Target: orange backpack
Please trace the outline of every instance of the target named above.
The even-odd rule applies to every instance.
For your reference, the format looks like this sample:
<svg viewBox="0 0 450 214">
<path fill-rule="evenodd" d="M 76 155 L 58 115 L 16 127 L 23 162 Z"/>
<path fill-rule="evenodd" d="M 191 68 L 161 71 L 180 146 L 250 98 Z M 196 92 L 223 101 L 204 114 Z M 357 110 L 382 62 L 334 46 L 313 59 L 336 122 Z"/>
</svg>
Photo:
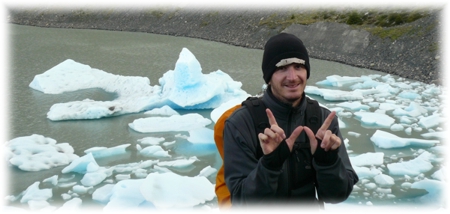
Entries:
<svg viewBox="0 0 450 214">
<path fill-rule="evenodd" d="M 265 112 L 266 107 L 259 97 L 250 97 L 241 103 L 225 111 L 217 121 L 214 127 L 214 139 L 218 150 L 223 161 L 224 155 L 223 147 L 224 143 L 223 138 L 223 132 L 226 119 L 237 109 L 244 105 L 248 108 L 251 113 L 255 126 L 257 133 L 263 132 L 266 127 L 269 127 L 269 122 L 267 116 Z M 231 207 L 231 198 L 230 193 L 226 185 L 224 175 L 224 168 L 223 163 L 221 167 L 218 171 L 216 178 L 216 182 L 215 191 L 218 201 L 219 208 L 224 209 Z M 261 148 L 257 149 L 257 156 L 260 157 L 263 155 Z"/>
<path fill-rule="evenodd" d="M 219 208 L 227 208 L 231 207 L 231 202 L 230 193 L 226 185 L 224 175 L 224 168 L 223 163 L 220 169 L 219 169 L 217 174 L 216 181 L 215 191 L 217 196 Z M 241 107 L 241 103 L 224 112 L 220 118 L 216 122 L 214 129 L 214 138 L 217 148 L 223 161 L 224 156 L 223 147 L 224 142 L 223 141 L 223 132 L 226 119 L 237 109 Z"/>
</svg>

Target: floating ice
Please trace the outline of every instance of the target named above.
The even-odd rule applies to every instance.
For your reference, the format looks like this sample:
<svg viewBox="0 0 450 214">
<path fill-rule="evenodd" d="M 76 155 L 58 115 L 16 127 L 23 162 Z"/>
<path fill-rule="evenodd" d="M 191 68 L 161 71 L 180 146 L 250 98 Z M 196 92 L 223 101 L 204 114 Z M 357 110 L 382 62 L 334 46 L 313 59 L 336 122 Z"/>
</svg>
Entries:
<svg viewBox="0 0 450 214">
<path fill-rule="evenodd" d="M 40 182 L 35 182 L 26 189 L 20 201 L 22 203 L 26 203 L 32 200 L 37 201 L 45 201 L 49 199 L 53 196 L 52 191 L 52 189 L 39 189 L 39 186 Z"/>
<path fill-rule="evenodd" d="M 357 138 L 361 136 L 361 134 L 356 132 L 350 131 L 349 130 L 348 135 L 349 135 Z"/>
<path fill-rule="evenodd" d="M 73 192 L 79 195 L 82 195 L 87 193 L 91 188 L 79 185 L 76 185 L 72 187 Z"/>
<path fill-rule="evenodd" d="M 96 170 L 92 169 L 92 170 L 86 172 L 86 173 L 80 181 L 80 183 L 84 185 L 85 186 L 89 186 L 91 187 L 99 184 L 105 180 L 108 176 L 108 174 L 112 174 L 111 173 L 104 169 L 100 167 L 95 167 L 97 168 Z M 90 163 L 90 165 L 96 165 L 96 163 Z"/>
<path fill-rule="evenodd" d="M 53 176 L 43 180 L 43 183 L 49 183 L 53 185 L 54 186 L 56 186 L 58 183 L 58 175 L 55 175 Z"/>
<path fill-rule="evenodd" d="M 412 184 L 410 188 L 423 189 L 425 190 L 429 193 L 425 195 L 420 197 L 420 201 L 428 203 L 435 203 L 439 204 L 445 202 L 446 202 L 445 197 L 442 197 L 444 193 L 445 190 L 444 185 L 447 185 L 446 184 L 440 181 L 428 179 L 423 179 L 425 180 L 418 181 Z"/>
<path fill-rule="evenodd" d="M 353 111 L 368 110 L 371 108 L 368 106 L 363 104 L 362 105 L 360 101 L 355 101 L 351 102 L 345 102 L 337 104 L 336 106 L 344 108 Z"/>
<path fill-rule="evenodd" d="M 206 75 L 202 74 L 200 64 L 192 53 L 184 47 L 180 54 L 180 56 L 175 66 L 175 70 L 171 70 L 165 73 L 159 80 L 162 89 L 161 92 L 161 96 L 171 102 L 176 106 L 187 109 L 195 109 L 216 108 L 222 103 L 234 98 L 241 97 L 244 99 L 250 95 L 239 89 L 243 85 L 239 82 L 234 82 L 229 75 L 219 70 Z"/>
<path fill-rule="evenodd" d="M 160 146 L 148 146 L 140 151 L 140 154 L 146 157 L 157 158 L 167 158 L 172 156 Z"/>
<path fill-rule="evenodd" d="M 190 130 L 189 132 L 189 136 L 187 139 L 188 141 L 192 143 L 205 144 L 214 144 L 215 146 L 214 135 L 214 131 L 208 128 L 197 128 L 199 129 Z"/>
<path fill-rule="evenodd" d="M 372 178 L 380 174 L 382 174 L 382 172 L 378 169 L 371 167 L 372 168 L 366 167 L 353 166 L 353 167 L 359 178 L 359 179 L 363 179 Z"/>
<path fill-rule="evenodd" d="M 323 89 L 313 86 L 306 86 L 305 91 L 305 93 L 317 95 L 322 96 L 325 100 L 332 101 L 360 100 L 364 99 L 364 95 L 368 93 L 370 94 L 377 93 L 377 91 L 375 90 L 365 91 L 361 90 L 349 91 L 345 91 L 334 89 Z"/>
<path fill-rule="evenodd" d="M 419 117 L 417 116 L 424 115 L 428 112 L 425 108 L 421 106 L 417 103 L 415 102 L 411 102 L 408 107 L 404 108 L 404 109 L 396 107 L 394 108 L 393 115 L 400 116 Z"/>
<path fill-rule="evenodd" d="M 114 186 L 116 186 L 113 184 L 107 184 L 103 186 L 98 188 L 93 192 L 92 197 L 93 200 L 104 204 L 108 203 L 112 194 Z"/>
<path fill-rule="evenodd" d="M 58 103 L 53 105 L 50 110 L 47 114 L 47 118 L 53 121 L 65 120 L 80 119 L 97 119 L 105 117 L 109 117 L 121 112 L 124 109 L 121 107 L 121 103 L 112 101 L 95 101 L 90 99 L 86 99 L 82 101 L 75 101 L 67 103 Z"/>
<path fill-rule="evenodd" d="M 442 116 L 441 116 L 438 114 L 433 114 L 433 115 L 426 117 L 421 118 L 418 123 L 420 126 L 426 129 L 427 129 L 439 126 L 442 120 Z"/>
<path fill-rule="evenodd" d="M 138 142 L 141 142 L 139 143 L 146 146 L 151 145 L 161 145 L 159 144 L 165 140 L 165 138 L 159 137 L 146 137 L 141 139 L 138 140 Z"/>
<path fill-rule="evenodd" d="M 418 93 L 410 91 L 402 91 L 399 95 L 398 93 L 398 97 L 404 98 L 412 100 L 420 99 L 422 98 Z"/>
<path fill-rule="evenodd" d="M 191 113 L 183 115 L 173 115 L 169 117 L 158 117 L 140 118 L 135 120 L 129 124 L 129 127 L 138 132 L 144 133 L 159 132 L 182 131 L 186 131 L 193 130 L 199 128 L 205 127 L 205 126 L 210 124 L 212 120 L 205 118 L 199 114 L 195 113 Z"/>
<path fill-rule="evenodd" d="M 354 77 L 344 76 L 344 77 L 337 75 L 333 75 L 326 77 L 326 80 L 320 81 L 315 84 L 319 85 L 328 86 L 340 87 L 344 85 L 345 84 L 351 84 L 360 82 L 364 81 L 362 77 Z"/>
<path fill-rule="evenodd" d="M 64 203 L 61 207 L 56 210 L 58 212 L 66 211 L 67 212 L 71 212 L 82 209 L 81 208 L 82 202 L 83 201 L 79 198 L 74 198 Z"/>
<path fill-rule="evenodd" d="M 408 161 L 395 163 L 387 164 L 387 168 L 389 169 L 389 174 L 394 175 L 403 175 L 416 176 L 422 173 L 423 173 L 427 172 L 433 168 L 433 165 L 431 164 L 431 160 L 434 156 L 430 153 L 425 151 L 420 155 L 416 158 Z"/>
<path fill-rule="evenodd" d="M 403 131 L 405 129 L 403 125 L 399 124 L 393 124 L 390 128 L 390 130 L 394 132 Z"/>
<path fill-rule="evenodd" d="M 29 87 L 47 94 L 56 94 L 83 89 L 100 88 L 108 92 L 117 94 L 117 98 L 112 101 L 96 101 L 88 99 L 64 103 L 58 103 L 52 106 L 46 116 L 51 120 L 94 119 L 144 111 L 167 106 L 176 109 L 213 109 L 230 100 L 238 98 L 244 99 L 250 95 L 241 89 L 242 83 L 234 81 L 229 75 L 219 70 L 203 75 L 200 64 L 193 54 L 188 49 L 183 48 L 174 69 L 167 71 L 159 80 L 160 85 L 151 86 L 148 77 L 129 77 L 111 74 L 68 59 L 41 74 L 35 76 Z"/>
<path fill-rule="evenodd" d="M 141 191 L 147 191 L 146 189 L 142 189 L 142 186 L 144 179 L 132 179 L 128 180 L 123 180 L 114 185 L 110 194 L 107 190 L 109 189 L 105 189 L 105 194 L 110 195 L 109 200 L 103 209 L 103 211 L 108 212 L 116 212 L 120 210 L 124 211 L 125 210 L 129 210 L 132 208 L 137 208 L 144 207 L 150 205 L 142 195 Z M 102 196 L 101 198 L 107 199 L 107 196 Z M 100 192 L 96 193 L 100 195 Z"/>
<path fill-rule="evenodd" d="M 98 168 L 98 165 L 95 160 L 91 152 L 77 159 L 72 162 L 62 170 L 62 173 L 76 172 L 77 173 L 84 174 L 87 172 L 88 166 L 92 167 L 96 164 Z"/>
<path fill-rule="evenodd" d="M 390 187 L 394 185 L 395 183 L 394 179 L 391 177 L 387 175 L 383 174 L 380 174 L 374 177 L 374 181 L 381 187 Z"/>
<path fill-rule="evenodd" d="M 355 112 L 354 114 L 356 118 L 360 120 L 362 124 L 367 126 L 374 127 L 385 128 L 389 128 L 395 121 L 395 119 L 385 114 L 378 113 L 372 112 Z"/>
<path fill-rule="evenodd" d="M 411 138 L 401 138 L 393 134 L 381 130 L 377 130 L 372 136 L 370 139 L 377 147 L 384 148 L 399 148 L 409 146 L 431 147 L 439 143 L 439 141 L 433 140 L 427 140 Z"/>
<path fill-rule="evenodd" d="M 160 108 L 155 108 L 151 110 L 145 112 L 145 114 L 154 115 L 168 116 L 175 115 L 179 115 L 179 113 L 171 108 L 171 107 L 166 105 Z"/>
<path fill-rule="evenodd" d="M 186 168 L 190 166 L 195 162 L 198 161 L 198 158 L 194 156 L 187 159 L 182 159 L 170 161 L 166 161 L 157 163 L 158 166 L 170 168 L 175 169 L 179 169 Z"/>
<path fill-rule="evenodd" d="M 153 203 L 155 207 L 159 209 L 180 208 L 186 208 L 196 206 L 211 200 L 215 197 L 214 186 L 209 180 L 204 177 L 191 177 L 181 176 L 174 173 L 165 173 L 161 174 L 157 173 L 150 173 L 140 187 L 141 192 L 145 199 Z"/>
<path fill-rule="evenodd" d="M 152 166 L 159 162 L 159 160 L 145 160 L 147 161 L 143 161 L 134 163 L 121 164 L 114 166 L 114 172 L 118 173 L 131 172 L 135 172 L 135 171 L 151 167 Z"/>
<path fill-rule="evenodd" d="M 109 148 L 92 148 L 85 151 L 85 153 L 92 153 L 93 157 L 96 158 L 102 158 L 115 156 L 126 153 L 126 148 L 130 146 L 132 144 L 124 144 L 122 145 L 121 145 Z"/>
<path fill-rule="evenodd" d="M 383 163 L 384 153 L 380 152 L 374 153 L 368 152 L 370 153 L 365 153 L 357 156 L 351 157 L 349 157 L 351 162 L 353 166 L 371 166 L 382 165 Z"/>
<path fill-rule="evenodd" d="M 199 175 L 196 176 L 204 177 L 208 177 L 215 174 L 218 170 L 214 168 L 210 167 L 212 166 L 208 166 L 206 167 L 200 171 Z"/>
<path fill-rule="evenodd" d="M 223 103 L 218 107 L 213 110 L 210 115 L 213 122 L 216 123 L 217 121 L 224 112 L 233 107 L 237 105 L 242 103 L 245 99 L 235 98 L 237 99 L 232 99 L 224 103 Z"/>
<path fill-rule="evenodd" d="M 443 132 L 429 132 L 431 133 L 427 133 L 421 134 L 421 136 L 428 139 L 429 138 L 433 138 L 444 139 L 444 137 L 448 137 L 444 135 L 447 133 Z"/>
<path fill-rule="evenodd" d="M 14 138 L 6 143 L 6 147 L 5 156 L 10 163 L 25 171 L 38 171 L 68 164 L 73 160 L 78 158 L 78 156 L 74 154 L 74 149 L 67 143 L 61 143 L 57 144 L 57 141 L 51 138 L 48 138 L 41 135 L 34 134 L 30 136 Z"/>
</svg>

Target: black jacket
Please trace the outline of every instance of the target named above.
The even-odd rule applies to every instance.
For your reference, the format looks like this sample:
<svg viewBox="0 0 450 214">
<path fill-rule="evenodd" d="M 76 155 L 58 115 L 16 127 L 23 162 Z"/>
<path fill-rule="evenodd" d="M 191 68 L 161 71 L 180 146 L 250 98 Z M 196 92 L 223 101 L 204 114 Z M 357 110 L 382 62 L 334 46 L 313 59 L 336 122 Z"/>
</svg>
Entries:
<svg viewBox="0 0 450 214">
<path fill-rule="evenodd" d="M 271 170 L 265 167 L 257 157 L 257 150 L 259 142 L 250 112 L 243 106 L 235 111 L 226 121 L 224 131 L 224 169 L 226 184 L 231 194 L 232 207 L 259 204 L 267 205 L 271 203 L 307 204 L 314 206 L 319 205 L 316 195 L 315 186 L 317 186 L 317 194 L 322 201 L 329 203 L 337 203 L 346 200 L 353 188 L 354 184 L 358 182 L 358 178 L 351 165 L 343 142 L 339 148 L 337 161 L 329 166 L 319 165 L 312 159 L 310 148 L 293 150 L 289 158 L 285 161 L 281 170 Z M 279 126 L 284 130 L 287 138 L 296 127 L 304 124 L 304 117 L 306 106 L 305 96 L 298 107 L 294 108 L 277 100 L 271 92 L 269 87 L 263 95 L 262 100 L 266 106 L 271 110 L 275 117 Z M 343 141 L 339 128 L 337 117 L 328 128 Z M 298 145 L 305 144 L 307 136 L 303 131 L 296 141 Z M 331 112 L 327 109 L 321 107 L 323 121 Z"/>
</svg>

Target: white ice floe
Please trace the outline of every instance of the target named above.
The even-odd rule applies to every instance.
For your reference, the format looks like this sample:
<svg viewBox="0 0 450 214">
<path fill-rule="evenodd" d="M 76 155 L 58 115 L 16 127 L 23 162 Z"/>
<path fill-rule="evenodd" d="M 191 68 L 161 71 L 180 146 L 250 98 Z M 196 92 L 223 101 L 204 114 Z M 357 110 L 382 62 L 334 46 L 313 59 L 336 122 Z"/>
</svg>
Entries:
<svg viewBox="0 0 450 214">
<path fill-rule="evenodd" d="M 378 166 L 383 164 L 384 160 L 384 153 L 380 152 L 375 153 L 369 152 L 370 153 L 366 153 L 351 157 L 349 157 L 351 162 L 353 166 Z"/>
<path fill-rule="evenodd" d="M 64 212 L 62 211 L 68 212 L 72 212 L 77 210 L 81 210 L 82 206 L 82 200 L 79 198 L 73 198 L 73 199 L 66 201 L 61 207 L 56 210 L 58 212 Z"/>
<path fill-rule="evenodd" d="M 394 185 L 395 183 L 395 179 L 390 176 L 383 174 L 379 174 L 374 177 L 374 181 L 379 185 L 377 186 L 384 187 L 390 187 Z"/>
<path fill-rule="evenodd" d="M 77 159 L 72 162 L 62 170 L 62 173 L 65 173 L 74 172 L 83 174 L 87 172 L 88 171 L 88 167 L 93 168 L 97 168 L 99 167 L 92 153 L 89 153 Z"/>
<path fill-rule="evenodd" d="M 109 148 L 100 147 L 96 147 L 85 150 L 85 153 L 92 153 L 93 157 L 96 158 L 100 158 L 116 156 L 122 154 L 126 153 L 126 148 L 130 146 L 132 144 L 124 144 L 122 145 L 121 145 Z"/>
<path fill-rule="evenodd" d="M 166 106 L 176 109 L 213 109 L 230 100 L 238 98 L 244 99 L 250 95 L 241 89 L 242 83 L 235 81 L 227 74 L 219 70 L 203 75 L 200 64 L 193 54 L 187 49 L 183 48 L 174 69 L 166 72 L 159 80 L 160 85 L 151 86 L 148 77 L 139 77 L 115 75 L 68 59 L 43 73 L 35 76 L 29 87 L 47 94 L 56 94 L 83 89 L 100 88 L 108 92 L 117 94 L 117 98 L 112 101 L 98 101 L 87 99 L 80 101 L 74 101 L 66 103 L 58 103 L 53 105 L 47 115 L 50 120 L 95 119 L 130 113 L 136 113 Z"/>
<path fill-rule="evenodd" d="M 27 188 L 24 192 L 24 194 L 20 200 L 21 203 L 26 203 L 30 201 L 45 201 L 49 199 L 53 196 L 52 189 L 49 188 L 45 189 L 40 189 L 39 186 L 40 182 L 35 182 Z"/>
<path fill-rule="evenodd" d="M 9 161 L 9 163 L 16 166 L 22 170 L 27 171 L 40 171 L 45 169 L 49 169 L 54 167 L 66 165 L 79 157 L 74 152 L 74 148 L 67 143 L 57 143 L 57 141 L 51 138 L 45 137 L 41 135 L 34 134 L 30 136 L 18 137 L 6 142 L 5 158 Z"/>
<path fill-rule="evenodd" d="M 165 167 L 173 169 L 179 169 L 186 168 L 192 165 L 195 162 L 200 160 L 196 157 L 194 156 L 187 159 L 181 159 L 169 161 L 164 161 L 157 163 L 158 166 Z"/>
<path fill-rule="evenodd" d="M 152 145 L 159 145 L 166 139 L 162 137 L 144 137 L 146 138 L 139 139 L 138 142 L 143 145 L 145 146 Z"/>
<path fill-rule="evenodd" d="M 341 107 L 348 110 L 356 112 L 361 110 L 365 111 L 370 109 L 370 106 L 363 104 L 359 101 L 352 101 L 350 102 L 345 102 L 339 103 L 335 106 Z"/>
<path fill-rule="evenodd" d="M 319 85 L 328 86 L 340 87 L 346 84 L 351 84 L 358 83 L 364 81 L 363 77 L 352 77 L 346 76 L 332 75 L 327 77 L 325 78 L 327 79 L 318 82 L 315 84 Z"/>
<path fill-rule="evenodd" d="M 157 173 L 152 173 L 147 176 L 140 189 L 144 198 L 148 201 L 152 202 L 155 207 L 160 209 L 177 208 L 187 208 L 202 204 L 213 199 L 215 197 L 214 186 L 209 180 L 204 177 L 191 177 L 181 176 L 174 173 L 165 173 L 161 174 Z"/>
<path fill-rule="evenodd" d="M 167 152 L 169 151 L 165 151 L 161 146 L 153 145 L 154 146 L 150 146 L 146 147 L 140 151 L 139 151 L 142 156 L 153 158 L 168 158 L 172 156 Z"/>
<path fill-rule="evenodd" d="M 369 127 L 389 128 L 395 121 L 395 119 L 385 114 L 372 112 L 355 112 L 354 114 L 356 119 L 360 120 L 362 125 L 371 126 Z"/>
<path fill-rule="evenodd" d="M 380 174 L 382 174 L 382 171 L 376 168 L 372 167 L 365 167 L 353 166 L 353 167 L 359 178 L 359 179 L 363 179 L 372 178 Z"/>
<path fill-rule="evenodd" d="M 306 93 L 311 94 L 318 95 L 329 101 L 337 101 L 358 100 L 362 100 L 366 91 L 361 90 L 349 91 L 345 91 L 334 89 L 325 89 L 319 88 L 315 86 L 308 86 L 304 89 Z M 366 93 L 377 93 L 377 91 L 374 91 L 370 90 L 372 91 Z"/>
<path fill-rule="evenodd" d="M 420 155 L 414 159 L 407 161 L 395 163 L 387 164 L 387 168 L 389 169 L 389 174 L 392 175 L 402 175 L 417 176 L 422 173 L 424 173 L 429 171 L 434 167 L 431 163 L 434 158 L 435 158 L 433 154 L 430 153 L 425 151 Z"/>
<path fill-rule="evenodd" d="M 153 115 L 169 116 L 174 115 L 178 115 L 180 114 L 169 106 L 166 105 L 160 108 L 155 108 L 151 110 L 144 112 L 144 114 Z"/>
<path fill-rule="evenodd" d="M 235 98 L 237 99 L 232 99 L 228 101 L 223 103 L 218 107 L 211 111 L 213 112 L 210 113 L 211 117 L 211 119 L 215 124 L 217 121 L 224 112 L 233 107 L 237 105 L 239 105 L 246 99 L 239 98 Z"/>
<path fill-rule="evenodd" d="M 192 143 L 203 144 L 214 144 L 215 146 L 214 136 L 214 132 L 212 129 L 206 128 L 199 128 L 197 129 L 189 130 L 189 136 L 187 139 L 188 141 Z"/>
<path fill-rule="evenodd" d="M 377 147 L 384 148 L 399 148 L 408 146 L 429 147 L 433 146 L 439 143 L 439 141 L 435 140 L 428 140 L 412 138 L 401 138 L 393 134 L 381 130 L 377 130 L 372 136 L 370 139 Z"/>
<path fill-rule="evenodd" d="M 188 131 L 204 127 L 210 124 L 212 120 L 205 118 L 199 114 L 195 113 L 191 113 L 183 115 L 173 115 L 169 117 L 156 117 L 140 118 L 135 120 L 131 123 L 129 125 L 130 128 L 138 132 L 144 133 L 159 132 L 182 131 Z"/>
</svg>

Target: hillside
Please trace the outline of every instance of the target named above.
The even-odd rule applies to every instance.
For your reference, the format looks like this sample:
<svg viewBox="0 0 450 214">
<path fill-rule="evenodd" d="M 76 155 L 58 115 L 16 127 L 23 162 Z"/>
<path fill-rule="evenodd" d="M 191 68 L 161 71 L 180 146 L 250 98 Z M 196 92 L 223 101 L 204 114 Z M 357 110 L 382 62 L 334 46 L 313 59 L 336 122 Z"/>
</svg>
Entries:
<svg viewBox="0 0 450 214">
<path fill-rule="evenodd" d="M 62 10 L 40 9 L 9 9 L 8 23 L 45 27 L 60 28 L 74 28 L 140 32 L 198 38 L 215 41 L 243 47 L 262 49 L 265 42 L 271 36 L 283 31 L 298 35 L 304 42 L 312 58 L 328 60 L 381 71 L 429 83 L 442 84 L 440 65 L 441 52 L 439 48 L 442 42 L 439 33 L 441 27 L 440 10 L 402 11 L 345 10 L 341 11 L 325 10 L 250 10 L 218 10 L 194 9 L 135 9 L 104 9 L 100 10 L 86 9 Z"/>
</svg>

